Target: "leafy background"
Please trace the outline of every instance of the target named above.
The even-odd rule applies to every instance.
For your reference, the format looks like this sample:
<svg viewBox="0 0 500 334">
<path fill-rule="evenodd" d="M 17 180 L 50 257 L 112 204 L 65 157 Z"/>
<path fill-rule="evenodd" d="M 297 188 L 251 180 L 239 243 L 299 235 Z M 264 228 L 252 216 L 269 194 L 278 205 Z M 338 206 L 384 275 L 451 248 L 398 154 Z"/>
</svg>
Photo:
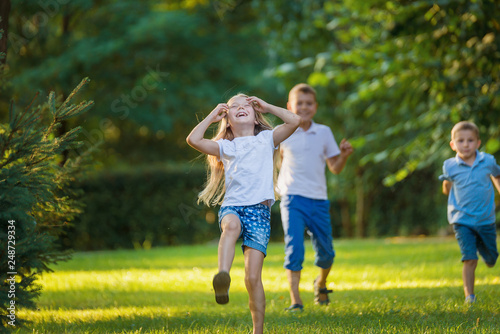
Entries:
<svg viewBox="0 0 500 334">
<path fill-rule="evenodd" d="M 84 76 L 92 80 L 82 96 L 96 103 L 90 112 L 63 123 L 62 131 L 80 124 L 83 128 L 80 138 L 83 144 L 75 153 L 93 152 L 94 162 L 76 186 L 86 189 L 82 199 L 86 209 L 66 230 L 67 234 L 62 243 L 82 249 L 139 247 L 204 241 L 219 233 L 213 218 L 217 210 L 199 207 L 193 200 L 204 183 L 203 159 L 184 142 L 193 126 L 217 104 L 240 92 L 245 92 L 282 106 L 286 105 L 288 90 L 297 82 L 306 82 L 317 88 L 319 107 L 316 121 L 329 125 L 338 141 L 345 137 L 355 145 L 355 152 L 340 176 L 328 175 L 335 237 L 361 237 L 448 233 L 445 203 L 438 180 L 443 160 L 454 155 L 448 145 L 450 128 L 459 120 L 472 120 L 480 126 L 484 151 L 499 156 L 500 3 L 493 1 L 302 1 L 224 0 L 70 1 L 48 0 L 44 2 L 12 0 L 8 18 L 8 41 L 0 103 L 0 118 L 7 122 L 9 101 L 26 106 L 38 90 L 43 98 L 52 90 L 63 100 Z M 280 239 L 278 206 L 274 210 L 275 238 Z M 91 244 L 96 230 L 109 241 Z M 117 233 L 119 228 L 135 233 Z"/>
</svg>

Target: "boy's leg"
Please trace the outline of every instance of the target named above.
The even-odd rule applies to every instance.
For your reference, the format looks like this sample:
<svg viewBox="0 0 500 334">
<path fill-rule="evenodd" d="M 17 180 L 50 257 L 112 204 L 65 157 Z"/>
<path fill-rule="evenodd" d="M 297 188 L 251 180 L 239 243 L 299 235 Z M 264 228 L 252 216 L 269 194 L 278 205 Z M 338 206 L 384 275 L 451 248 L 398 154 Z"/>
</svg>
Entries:
<svg viewBox="0 0 500 334">
<path fill-rule="evenodd" d="M 470 296 L 474 297 L 474 292 L 475 270 L 477 266 L 478 259 L 477 254 L 477 239 L 478 237 L 475 231 L 469 226 L 458 224 L 453 224 L 453 228 L 455 232 L 455 235 L 459 245 L 462 256 L 463 268 L 462 275 L 464 288 L 464 292 L 466 299 Z"/>
<path fill-rule="evenodd" d="M 464 286 L 464 291 L 465 297 L 467 297 L 474 294 L 475 271 L 475 270 L 477 266 L 478 260 L 466 260 L 464 261 L 463 262 L 463 270 L 462 274 Z"/>
<path fill-rule="evenodd" d="M 314 203 L 314 218 L 312 218 L 307 226 L 312 235 L 312 244 L 316 254 L 315 265 L 319 267 L 319 275 L 314 283 L 319 289 L 326 288 L 326 282 L 332 266 L 335 253 L 333 246 L 332 230 L 329 209 L 330 205 L 329 201 L 320 201 L 316 200 Z M 318 299 L 319 302 L 324 302 L 328 300 L 328 295 L 325 293 L 320 293 Z"/>
<path fill-rule="evenodd" d="M 477 239 L 477 248 L 480 254 L 489 268 L 494 267 L 499 256 L 496 239 L 497 239 L 496 230 L 496 224 L 489 224 L 491 225 L 481 226 L 477 227 L 478 238 Z"/>
<path fill-rule="evenodd" d="M 301 271 L 294 271 L 287 269 L 286 268 L 286 273 L 288 281 L 290 287 L 290 291 L 291 305 L 303 305 L 303 303 L 300 297 L 299 288 L 300 281 L 301 275 Z"/>
<path fill-rule="evenodd" d="M 300 206 L 301 197 L 297 196 L 283 196 L 280 206 L 282 222 L 285 238 L 285 265 L 286 273 L 290 288 L 291 305 L 304 305 L 300 297 L 299 288 L 302 265 L 304 258 L 305 251 L 304 246 L 304 234 L 305 228 L 304 213 Z"/>
<path fill-rule="evenodd" d="M 326 286 L 326 281 L 331 269 L 331 265 L 329 268 L 323 269 L 324 268 L 319 268 L 319 275 L 316 281 L 317 284 L 319 288 L 325 288 Z"/>
<path fill-rule="evenodd" d="M 249 296 L 249 307 L 251 312 L 253 324 L 253 334 L 259 334 L 263 333 L 263 329 L 265 313 L 265 295 L 262 282 L 262 270 L 264 258 L 264 254 L 260 251 L 249 247 L 245 247 L 244 255 L 245 261 L 245 283 Z"/>
</svg>

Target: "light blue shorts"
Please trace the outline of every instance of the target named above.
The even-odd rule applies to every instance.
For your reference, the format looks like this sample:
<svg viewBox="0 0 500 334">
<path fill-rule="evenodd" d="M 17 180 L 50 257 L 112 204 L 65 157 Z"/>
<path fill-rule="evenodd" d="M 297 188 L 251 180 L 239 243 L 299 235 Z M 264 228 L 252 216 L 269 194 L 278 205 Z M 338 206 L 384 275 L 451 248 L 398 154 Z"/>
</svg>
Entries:
<svg viewBox="0 0 500 334">
<path fill-rule="evenodd" d="M 479 226 L 473 226 L 458 224 L 453 224 L 455 235 L 459 245 L 462 256 L 462 261 L 469 260 L 478 260 L 478 252 L 484 260 L 486 264 L 493 266 L 496 262 L 499 255 L 498 253 L 496 239 L 496 228 L 495 224 Z"/>
<path fill-rule="evenodd" d="M 270 224 L 270 207 L 263 204 L 255 204 L 257 205 L 245 206 L 231 206 L 221 207 L 219 211 L 219 227 L 221 227 L 221 220 L 228 214 L 234 214 L 239 218 L 241 226 L 241 232 L 239 238 L 243 238 L 242 251 L 246 246 L 262 252 L 266 257 L 267 253 L 267 248 L 270 238 L 271 225 Z"/>
<path fill-rule="evenodd" d="M 333 244 L 332 229 L 329 210 L 330 204 L 328 200 L 321 200 L 311 199 L 297 195 L 282 196 L 280 205 L 282 221 L 285 237 L 285 259 L 284 268 L 293 271 L 299 271 L 303 269 L 302 264 L 304 260 L 305 253 L 304 240 L 304 235 L 306 228 L 311 236 L 313 248 L 316 254 L 315 259 L 315 265 L 321 268 L 326 269 L 330 267 L 333 263 L 335 255 Z"/>
</svg>

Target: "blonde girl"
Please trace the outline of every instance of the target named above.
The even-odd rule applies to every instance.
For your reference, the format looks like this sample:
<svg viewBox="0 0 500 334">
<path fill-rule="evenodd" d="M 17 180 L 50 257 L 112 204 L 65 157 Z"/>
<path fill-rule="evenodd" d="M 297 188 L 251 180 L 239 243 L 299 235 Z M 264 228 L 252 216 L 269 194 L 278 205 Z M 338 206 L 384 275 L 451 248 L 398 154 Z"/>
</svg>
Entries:
<svg viewBox="0 0 500 334">
<path fill-rule="evenodd" d="M 228 292 L 231 279 L 229 273 L 234 259 L 236 242 L 239 238 L 243 239 L 242 247 L 245 264 L 245 283 L 249 296 L 249 306 L 252 317 L 254 334 L 263 333 L 265 309 L 265 296 L 261 278 L 262 268 L 270 235 L 270 209 L 275 200 L 274 189 L 274 168 L 273 157 L 278 145 L 296 130 L 300 122 L 300 117 L 285 109 L 270 104 L 257 97 L 238 94 L 230 99 L 227 103 L 218 104 L 212 112 L 194 128 L 187 138 L 187 143 L 198 151 L 208 155 L 209 173 L 206 187 L 199 195 L 199 200 L 210 206 L 221 204 L 219 212 L 219 221 L 221 232 L 218 250 L 218 272 L 213 279 L 216 302 L 225 305 L 229 300 Z M 284 124 L 273 129 L 264 118 L 263 113 L 270 113 L 283 120 Z M 220 122 L 217 135 L 212 139 L 205 139 L 204 134 L 211 124 Z"/>
</svg>

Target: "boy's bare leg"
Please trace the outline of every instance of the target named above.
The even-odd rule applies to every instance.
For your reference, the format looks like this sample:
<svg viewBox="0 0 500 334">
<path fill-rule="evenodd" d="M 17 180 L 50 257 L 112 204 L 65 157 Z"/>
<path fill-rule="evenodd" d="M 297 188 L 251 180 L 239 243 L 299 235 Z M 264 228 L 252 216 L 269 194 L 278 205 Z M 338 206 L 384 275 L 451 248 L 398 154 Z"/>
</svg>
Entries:
<svg viewBox="0 0 500 334">
<path fill-rule="evenodd" d="M 218 247 L 218 266 L 219 272 L 222 271 L 229 272 L 231 268 L 234 259 L 235 253 L 235 246 L 241 232 L 241 226 L 239 218 L 233 214 L 228 214 L 222 219 L 221 224 L 221 229 L 222 231 Z"/>
<path fill-rule="evenodd" d="M 331 269 L 331 265 L 330 267 L 326 269 L 320 268 L 319 276 L 318 277 L 316 283 L 319 288 L 326 288 L 326 281 L 328 276 Z M 321 301 L 325 301 L 328 297 L 328 295 L 326 294 L 320 294 L 319 300 Z"/>
<path fill-rule="evenodd" d="M 462 274 L 464 285 L 464 291 L 465 297 L 475 294 L 474 293 L 474 292 L 475 270 L 477 266 L 478 260 L 465 260 L 463 263 L 463 270 Z"/>
<path fill-rule="evenodd" d="M 265 312 L 265 295 L 262 282 L 262 270 L 264 258 L 264 254 L 257 250 L 246 246 L 244 253 L 245 263 L 245 283 L 249 296 L 249 307 L 251 312 L 253 324 L 253 334 L 262 334 L 263 332 Z"/>
<path fill-rule="evenodd" d="M 299 286 L 301 275 L 301 271 L 294 271 L 287 269 L 286 272 L 290 288 L 290 292 L 291 304 L 292 305 L 298 304 L 303 305 L 303 303 L 300 297 L 299 290 Z"/>
</svg>

